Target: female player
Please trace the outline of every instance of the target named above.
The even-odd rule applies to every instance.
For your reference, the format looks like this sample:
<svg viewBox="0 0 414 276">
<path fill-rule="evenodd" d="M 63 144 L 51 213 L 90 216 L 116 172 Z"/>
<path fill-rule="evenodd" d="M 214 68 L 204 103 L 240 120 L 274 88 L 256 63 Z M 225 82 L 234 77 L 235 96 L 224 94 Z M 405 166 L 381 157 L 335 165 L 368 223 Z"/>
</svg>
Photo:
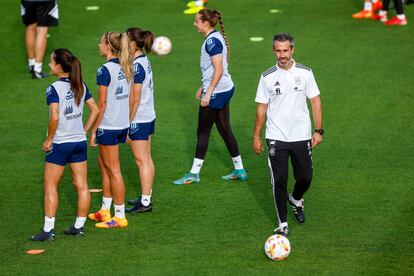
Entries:
<svg viewBox="0 0 414 276">
<path fill-rule="evenodd" d="M 197 141 L 195 156 L 191 170 L 181 178 L 172 183 L 178 185 L 187 184 L 200 181 L 199 174 L 207 151 L 209 138 L 212 126 L 215 123 L 219 132 L 225 143 L 234 163 L 234 170 L 228 175 L 221 177 L 225 180 L 247 180 L 247 174 L 243 167 L 242 160 L 239 151 L 237 142 L 232 132 L 230 121 L 229 103 L 234 91 L 234 85 L 228 71 L 229 51 L 229 44 L 225 32 L 220 12 L 215 10 L 207 9 L 203 9 L 196 14 L 194 22 L 194 26 L 205 38 L 204 42 L 201 48 L 201 55 L 200 62 L 202 74 L 202 86 L 196 91 L 196 98 L 200 100 L 200 104 L 198 120 Z M 219 22 L 222 33 L 218 32 L 214 28 Z"/>
<path fill-rule="evenodd" d="M 129 58 L 130 49 L 129 44 L 121 46 L 121 39 L 124 34 L 113 32 L 107 32 L 101 38 L 99 45 L 100 54 L 108 61 L 97 70 L 98 97 L 98 103 L 100 114 L 95 122 L 90 140 L 92 146 L 96 146 L 95 141 L 99 146 L 99 163 L 102 173 L 103 196 L 102 207 L 98 212 L 92 213 L 87 216 L 92 220 L 100 222 L 95 225 L 98 228 L 115 228 L 126 227 L 128 223 L 125 217 L 125 207 L 124 203 L 125 189 L 120 167 L 118 143 L 125 143 L 128 131 L 129 123 L 129 104 L 130 80 L 132 77 L 132 68 Z M 113 195 L 115 215 L 111 219 L 110 210 Z"/>
<path fill-rule="evenodd" d="M 54 229 L 55 217 L 58 206 L 58 194 L 57 189 L 67 163 L 69 163 L 73 184 L 78 194 L 77 215 L 75 224 L 63 232 L 67 234 L 81 236 L 85 233 L 83 229 L 90 203 L 90 195 L 87 182 L 87 152 L 86 133 L 93 124 L 97 117 L 99 112 L 98 108 L 82 79 L 81 66 L 79 59 L 66 49 L 55 49 L 51 55 L 49 65 L 51 69 L 51 74 L 57 76 L 58 80 L 49 86 L 45 92 L 50 114 L 47 139 L 43 142 L 43 149 L 46 153 L 44 173 L 44 203 L 45 217 L 44 226 L 40 233 L 30 238 L 34 241 L 54 240 L 55 234 Z M 84 127 L 82 120 L 84 103 L 92 111 Z"/>
<path fill-rule="evenodd" d="M 125 211 L 129 213 L 139 213 L 152 211 L 151 194 L 154 178 L 154 165 L 151 156 L 151 136 L 154 132 L 155 120 L 155 116 L 153 90 L 153 83 L 151 63 L 143 52 L 150 53 L 154 38 L 152 32 L 143 30 L 139 28 L 131 28 L 126 31 L 129 40 L 122 44 L 130 43 L 133 51 L 133 73 L 134 75 L 130 98 L 130 123 L 129 136 L 131 149 L 139 170 L 141 185 L 141 196 L 134 200 L 127 201 L 134 206 Z"/>
</svg>

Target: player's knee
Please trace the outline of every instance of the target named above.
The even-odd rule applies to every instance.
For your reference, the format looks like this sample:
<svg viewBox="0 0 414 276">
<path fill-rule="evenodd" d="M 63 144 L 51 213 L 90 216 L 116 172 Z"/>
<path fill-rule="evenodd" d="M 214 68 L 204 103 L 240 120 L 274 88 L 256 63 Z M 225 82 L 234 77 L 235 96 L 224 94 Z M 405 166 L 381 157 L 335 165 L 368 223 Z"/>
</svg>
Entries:
<svg viewBox="0 0 414 276">
<path fill-rule="evenodd" d="M 135 158 L 135 162 L 137 166 L 141 167 L 149 163 L 150 160 L 149 155 L 143 155 L 145 156 L 140 156 Z"/>
<path fill-rule="evenodd" d="M 79 193 L 79 191 L 83 191 L 88 190 L 88 186 L 86 181 L 73 181 L 72 184 L 76 189 Z"/>
</svg>

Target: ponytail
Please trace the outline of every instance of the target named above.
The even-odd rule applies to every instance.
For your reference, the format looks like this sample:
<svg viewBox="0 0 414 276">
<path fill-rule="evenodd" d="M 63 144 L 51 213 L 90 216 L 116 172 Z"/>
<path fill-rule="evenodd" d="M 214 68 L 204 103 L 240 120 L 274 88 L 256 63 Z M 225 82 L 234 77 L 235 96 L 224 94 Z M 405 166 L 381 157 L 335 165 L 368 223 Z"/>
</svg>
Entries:
<svg viewBox="0 0 414 276">
<path fill-rule="evenodd" d="M 62 48 L 58 48 L 53 51 L 53 56 L 56 63 L 57 64 L 61 65 L 62 69 L 64 73 L 69 73 L 69 78 L 71 90 L 73 91 L 76 105 L 79 105 L 84 94 L 84 88 L 80 60 L 76 57 L 67 49 Z"/>
<path fill-rule="evenodd" d="M 225 41 L 226 46 L 227 50 L 227 63 L 229 63 L 230 57 L 230 47 L 228 39 L 225 31 L 224 26 L 222 19 L 221 14 L 219 11 L 215 10 L 213 11 L 217 18 L 218 22 L 220 26 L 221 32 Z"/>
<path fill-rule="evenodd" d="M 79 106 L 82 97 L 84 93 L 84 88 L 82 76 L 80 60 L 76 57 L 72 55 L 72 65 L 71 70 L 69 73 L 70 84 L 71 88 L 74 93 L 75 103 Z"/>
<path fill-rule="evenodd" d="M 120 65 L 122 69 L 125 74 L 128 81 L 131 81 L 133 76 L 132 63 L 133 58 L 132 57 L 132 51 L 127 35 L 124 33 L 112 32 L 105 32 L 106 44 L 110 46 L 112 53 L 118 57 L 120 61 Z"/>
<path fill-rule="evenodd" d="M 154 36 L 152 32 L 150 31 L 143 31 L 142 33 L 144 40 L 144 48 L 147 54 L 150 54 L 152 51 L 152 45 L 154 40 Z"/>
<path fill-rule="evenodd" d="M 125 32 L 120 34 L 120 38 L 121 44 L 119 56 L 120 60 L 120 64 L 125 74 L 128 81 L 131 81 L 133 77 L 133 55 L 128 36 Z"/>
<path fill-rule="evenodd" d="M 154 40 L 154 36 L 152 32 L 150 31 L 143 31 L 141 28 L 135 27 L 126 30 L 126 34 L 127 33 L 130 40 L 131 41 L 135 42 L 136 46 L 142 50 L 145 50 L 146 53 L 149 54 L 152 52 L 152 45 Z"/>
<path fill-rule="evenodd" d="M 221 14 L 218 10 L 214 10 L 206 8 L 205 8 L 197 12 L 201 15 L 201 19 L 203 22 L 208 21 L 211 27 L 213 27 L 213 28 L 219 23 L 221 31 L 221 35 L 222 34 L 225 41 L 226 46 L 227 50 L 227 62 L 229 62 L 230 56 L 230 48 L 228 39 L 225 31 L 224 26 L 222 19 Z"/>
</svg>

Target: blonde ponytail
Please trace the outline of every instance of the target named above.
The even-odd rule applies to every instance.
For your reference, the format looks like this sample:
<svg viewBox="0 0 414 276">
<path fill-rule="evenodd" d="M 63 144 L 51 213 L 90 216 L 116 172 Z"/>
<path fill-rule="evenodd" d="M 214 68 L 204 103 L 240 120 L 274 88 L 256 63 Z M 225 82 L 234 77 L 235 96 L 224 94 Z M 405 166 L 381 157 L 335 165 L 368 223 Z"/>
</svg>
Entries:
<svg viewBox="0 0 414 276">
<path fill-rule="evenodd" d="M 125 32 L 120 34 L 120 38 L 121 44 L 119 56 L 120 60 L 120 64 L 126 76 L 128 81 L 131 81 L 133 77 L 133 55 L 128 36 Z"/>
</svg>

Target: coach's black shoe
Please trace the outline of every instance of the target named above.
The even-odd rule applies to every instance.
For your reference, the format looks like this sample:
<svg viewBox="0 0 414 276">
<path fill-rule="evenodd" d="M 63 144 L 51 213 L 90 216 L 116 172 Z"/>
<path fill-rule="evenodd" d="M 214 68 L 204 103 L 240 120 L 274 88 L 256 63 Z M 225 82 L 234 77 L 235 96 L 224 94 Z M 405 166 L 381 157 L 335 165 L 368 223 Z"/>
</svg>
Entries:
<svg viewBox="0 0 414 276">
<path fill-rule="evenodd" d="M 84 234 L 84 228 L 82 227 L 78 229 L 73 225 L 68 229 L 64 230 L 63 233 L 67 235 L 70 235 L 82 237 Z"/>
<path fill-rule="evenodd" d="M 141 203 L 141 196 L 137 197 L 139 198 L 133 199 L 128 200 L 128 204 L 134 206 L 135 206 Z"/>
<path fill-rule="evenodd" d="M 33 71 L 32 74 L 32 79 L 42 79 L 47 77 L 49 75 L 46 73 Z"/>
<path fill-rule="evenodd" d="M 290 194 L 288 198 L 288 201 L 292 208 L 294 213 L 294 215 L 298 223 L 302 224 L 305 222 L 304 205 L 304 201 L 305 200 L 301 199 L 301 206 L 296 206 L 292 200 L 293 198 L 291 194 Z"/>
<path fill-rule="evenodd" d="M 151 212 L 152 210 L 152 204 L 151 202 L 148 206 L 144 206 L 140 200 L 137 204 L 130 208 L 126 208 L 125 211 L 127 213 L 138 213 Z"/>
<path fill-rule="evenodd" d="M 274 230 L 274 234 L 277 234 L 282 235 L 286 237 L 287 236 L 289 231 L 287 226 L 283 226 L 285 227 L 279 227 L 275 229 Z"/>
<path fill-rule="evenodd" d="M 32 66 L 28 66 L 28 70 L 30 74 L 33 74 L 34 70 L 34 65 L 30 65 Z"/>
<path fill-rule="evenodd" d="M 34 241 L 53 241 L 55 237 L 55 234 L 54 229 L 53 229 L 48 232 L 46 232 L 42 229 L 38 234 L 31 237 L 31 240 Z"/>
</svg>

